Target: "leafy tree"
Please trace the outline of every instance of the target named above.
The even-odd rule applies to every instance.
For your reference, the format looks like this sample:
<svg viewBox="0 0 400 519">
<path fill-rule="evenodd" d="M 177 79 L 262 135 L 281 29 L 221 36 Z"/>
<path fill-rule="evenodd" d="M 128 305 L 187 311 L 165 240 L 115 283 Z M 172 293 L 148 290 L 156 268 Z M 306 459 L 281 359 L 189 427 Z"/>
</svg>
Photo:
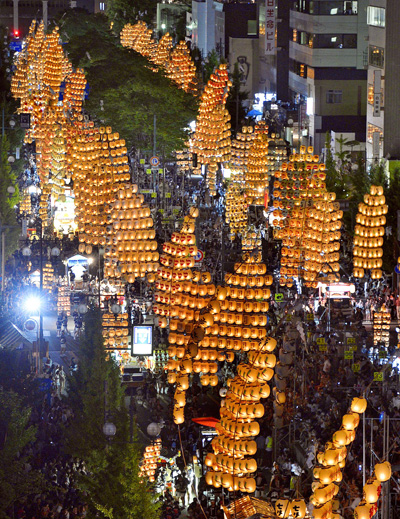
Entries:
<svg viewBox="0 0 400 519">
<path fill-rule="evenodd" d="M 8 160 L 10 146 L 6 134 L 2 139 L 0 136 L 0 224 L 6 226 L 13 226 L 4 230 L 6 247 L 5 254 L 6 258 L 10 256 L 18 247 L 18 242 L 20 229 L 17 223 L 14 206 L 18 203 L 19 197 L 18 187 L 16 184 L 16 176 L 13 171 Z M 15 190 L 14 194 L 10 194 L 7 190 L 9 186 L 13 186 Z"/>
<path fill-rule="evenodd" d="M 29 424 L 31 409 L 23 404 L 21 397 L 12 391 L 0 390 L 0 518 L 6 518 L 14 516 L 9 511 L 14 502 L 27 496 L 41 491 L 44 486 L 43 479 L 40 473 L 33 469 L 27 471 L 26 466 L 30 458 L 24 454 L 24 449 L 36 439 L 36 429 Z"/>
<path fill-rule="evenodd" d="M 360 202 L 363 200 L 363 196 L 369 191 L 370 181 L 365 165 L 365 160 L 360 152 L 357 157 L 357 160 L 355 165 L 356 167 L 352 169 L 352 173 L 350 179 L 350 199 L 355 202 Z"/>
<path fill-rule="evenodd" d="M 127 23 L 135 24 L 137 21 L 141 20 L 149 24 L 153 23 L 155 19 L 157 8 L 157 2 L 153 0 L 109 0 L 107 3 L 106 13 L 109 19 L 113 24 L 113 28 L 119 33 L 123 26 Z"/>
<path fill-rule="evenodd" d="M 100 513 L 100 517 L 106 517 L 114 519 L 137 519 L 145 517 L 158 518 L 158 506 L 146 483 L 139 479 L 139 468 L 140 452 L 137 443 L 129 443 L 130 436 L 128 414 L 123 401 L 124 393 L 121 387 L 118 365 L 105 353 L 101 331 L 101 317 L 98 309 L 91 309 L 85 319 L 85 333 L 80 345 L 80 358 L 79 369 L 70 378 L 69 401 L 74 413 L 74 420 L 65 433 L 68 452 L 86 462 L 88 475 L 80 477 L 78 484 L 89 500 L 93 514 Z M 104 421 L 112 422 L 116 427 L 115 435 L 109 442 L 103 432 Z"/>
<path fill-rule="evenodd" d="M 90 91 L 85 107 L 97 123 L 112 126 L 126 141 L 128 146 L 151 152 L 153 147 L 153 127 L 154 115 L 157 115 L 157 152 L 168 157 L 173 151 L 182 147 L 187 136 L 186 129 L 190 121 L 195 120 L 197 103 L 194 97 L 177 88 L 161 71 L 155 73 L 147 60 L 132 50 L 124 48 L 119 44 L 108 28 L 106 16 L 92 15 L 74 10 L 68 12 L 62 23 L 61 37 L 68 39 L 67 47 L 68 55 L 74 66 L 84 67 Z"/>
<path fill-rule="evenodd" d="M 204 61 L 203 72 L 203 80 L 204 84 L 206 84 L 210 78 L 211 75 L 214 71 L 220 64 L 225 62 L 225 60 L 221 59 L 217 52 L 213 49 L 214 50 L 210 51 Z"/>
</svg>

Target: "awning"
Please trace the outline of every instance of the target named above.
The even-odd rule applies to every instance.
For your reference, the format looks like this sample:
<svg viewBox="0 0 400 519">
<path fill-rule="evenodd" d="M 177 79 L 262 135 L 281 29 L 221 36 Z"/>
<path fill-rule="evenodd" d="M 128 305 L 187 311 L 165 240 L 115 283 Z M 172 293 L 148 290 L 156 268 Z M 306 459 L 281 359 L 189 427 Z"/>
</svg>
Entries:
<svg viewBox="0 0 400 519">
<path fill-rule="evenodd" d="M 198 418 L 193 418 L 192 421 L 200 425 L 206 426 L 208 427 L 215 428 L 217 422 L 218 424 L 219 420 L 213 417 L 200 417 Z"/>
<path fill-rule="evenodd" d="M 18 349 L 32 349 L 32 340 L 28 337 L 33 335 L 21 331 L 19 328 L 9 321 L 6 321 L 0 328 L 0 348 L 4 348 L 13 350 Z"/>
</svg>

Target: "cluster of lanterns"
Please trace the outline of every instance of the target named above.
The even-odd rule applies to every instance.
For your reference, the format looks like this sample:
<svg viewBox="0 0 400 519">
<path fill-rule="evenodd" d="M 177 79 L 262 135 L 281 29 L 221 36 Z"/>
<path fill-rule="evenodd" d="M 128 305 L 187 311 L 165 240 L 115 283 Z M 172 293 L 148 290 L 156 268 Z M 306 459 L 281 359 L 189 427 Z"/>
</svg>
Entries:
<svg viewBox="0 0 400 519">
<path fill-rule="evenodd" d="M 381 494 L 382 484 L 390 479 L 392 473 L 391 464 L 387 461 L 376 464 L 374 468 L 374 472 L 372 476 L 363 487 L 363 498 L 359 505 L 354 509 L 354 517 L 357 519 L 369 519 L 377 513 L 378 507 L 377 503 Z"/>
<path fill-rule="evenodd" d="M 361 414 L 365 412 L 367 406 L 367 402 L 365 398 L 354 398 L 351 404 L 350 411 L 342 417 L 342 424 L 340 429 L 333 434 L 332 441 L 326 443 L 324 451 L 317 454 L 317 460 L 319 465 L 315 467 L 313 472 L 315 481 L 312 485 L 313 494 L 311 496 L 310 501 L 314 506 L 313 515 L 315 519 L 323 519 L 328 517 L 335 518 L 339 518 L 338 514 L 333 513 L 338 510 L 339 504 L 334 498 L 337 494 L 339 490 L 339 484 L 342 480 L 342 469 L 345 467 L 347 455 L 347 446 L 354 441 Z"/>
<path fill-rule="evenodd" d="M 129 317 L 127 313 L 121 313 L 117 314 L 109 313 L 103 313 L 102 318 L 102 333 L 104 340 L 104 345 L 105 349 L 128 349 L 129 345 Z"/>
<path fill-rule="evenodd" d="M 46 264 L 43 268 L 43 288 L 46 290 L 52 291 L 54 284 L 53 286 L 54 280 L 54 269 L 51 263 L 46 263 Z"/>
<path fill-rule="evenodd" d="M 248 222 L 247 210 L 248 204 L 244 194 L 243 186 L 239 175 L 235 175 L 234 180 L 232 177 L 227 190 L 225 200 L 225 217 L 226 223 L 228 223 L 230 227 L 230 234 L 232 241 L 238 233 L 244 234 L 248 225 L 247 220 Z"/>
<path fill-rule="evenodd" d="M 182 174 L 191 170 L 192 162 L 193 158 L 191 153 L 190 153 L 188 148 L 184 148 L 186 149 L 180 150 L 175 152 L 176 160 L 177 167 L 179 172 Z"/>
<path fill-rule="evenodd" d="M 25 135 L 25 142 L 30 143 L 35 139 L 36 147 L 36 160 L 37 172 L 41 182 L 42 188 L 39 206 L 39 212 L 44 228 L 48 223 L 49 196 L 56 200 L 64 197 L 66 185 L 70 178 L 66 165 L 66 158 L 71 124 L 68 118 L 77 108 L 81 109 L 79 105 L 71 106 L 72 101 L 82 102 L 83 94 L 81 89 L 83 73 L 79 71 L 73 73 L 71 64 L 64 55 L 57 26 L 50 34 L 45 35 L 43 23 L 37 26 L 33 21 L 22 50 L 18 55 L 15 62 L 15 71 L 12 79 L 11 90 L 14 97 L 20 100 L 20 112 L 29 113 L 31 117 L 31 125 Z M 65 81 L 67 94 L 59 101 L 61 83 Z"/>
<path fill-rule="evenodd" d="M 79 133 L 73 141 L 69 162 L 73 175 L 76 210 L 75 211 L 80 243 L 79 252 L 88 254 L 92 253 L 92 246 L 104 246 L 106 242 L 106 225 L 112 222 L 112 205 L 116 200 L 120 185 L 119 183 L 129 181 L 130 177 L 127 153 L 124 140 L 119 138 L 119 133 L 113 133 L 111 127 L 105 127 L 95 128 L 93 122 L 81 123 L 83 127 Z"/>
<path fill-rule="evenodd" d="M 269 181 L 269 169 L 270 163 L 268 146 L 269 147 L 268 127 L 265 121 L 263 120 L 254 126 L 254 138 L 248 153 L 247 162 L 245 170 L 245 188 L 249 204 L 264 206 L 265 200 L 265 192 L 268 191 Z M 250 126 L 247 131 L 253 131 Z"/>
<path fill-rule="evenodd" d="M 151 482 L 155 482 L 155 475 L 161 451 L 161 439 L 156 439 L 152 445 L 146 446 L 143 456 L 142 465 L 141 463 L 139 475 L 142 479 L 147 478 Z"/>
<path fill-rule="evenodd" d="M 172 37 L 167 33 L 160 39 L 158 43 L 153 39 L 151 31 L 144 22 L 140 21 L 133 25 L 128 23 L 124 26 L 120 34 L 120 40 L 122 45 L 132 49 L 149 59 L 157 67 L 163 68 L 170 79 L 180 88 L 187 92 L 193 91 L 196 71 L 196 69 L 185 41 L 180 41 L 174 48 L 172 42 Z"/>
<path fill-rule="evenodd" d="M 226 359 L 217 353 L 217 340 L 210 341 L 209 337 L 205 336 L 204 328 L 212 323 L 213 319 L 212 315 L 218 311 L 219 305 L 217 301 L 209 303 L 216 293 L 216 287 L 211 281 L 211 273 L 192 270 L 195 264 L 194 260 L 197 250 L 194 233 L 195 229 L 195 220 L 198 215 L 198 208 L 191 208 L 189 215 L 184 218 L 182 229 L 172 234 L 170 242 L 163 243 L 163 253 L 160 258 L 161 265 L 156 275 L 149 275 L 147 279 L 155 284 L 155 289 L 153 311 L 159 316 L 158 325 L 164 329 L 169 324 L 168 350 L 169 360 L 166 365 L 168 372 L 168 382 L 177 386 L 174 397 L 174 418 L 176 423 L 183 423 L 183 409 L 186 403 L 185 393 L 189 386 L 188 377 L 190 373 L 202 373 L 201 384 L 214 386 L 219 382 L 216 374 L 218 367 L 216 360 Z"/>
<path fill-rule="evenodd" d="M 228 165 L 231 172 L 230 179 L 225 199 L 225 212 L 226 222 L 230 227 L 230 235 L 232 241 L 238 232 L 243 234 L 247 228 L 247 222 L 248 218 L 247 211 L 248 204 L 246 199 L 245 190 L 244 173 L 251 144 L 255 136 L 252 126 L 243 126 L 241 132 L 237 132 L 236 137 L 231 142 L 231 153 L 230 160 Z"/>
<path fill-rule="evenodd" d="M 355 234 L 353 244 L 353 252 L 354 276 L 358 278 L 363 278 L 365 269 L 371 270 L 371 279 L 380 279 L 382 276 L 382 260 L 383 252 L 382 248 L 385 231 L 386 217 L 388 206 L 386 205 L 382 186 L 370 186 L 370 193 L 364 195 L 364 202 L 359 204 L 356 219 Z"/>
<path fill-rule="evenodd" d="M 283 227 L 293 208 L 297 207 L 311 206 L 309 202 L 320 196 L 323 190 L 326 190 L 325 179 L 325 164 L 319 164 L 319 155 L 313 155 L 313 147 L 300 146 L 300 152 L 289 155 L 289 162 L 282 162 L 274 173 L 275 179 L 273 186 L 274 207 L 278 209 L 274 210 L 272 225 L 278 228 Z"/>
<path fill-rule="evenodd" d="M 58 314 L 65 313 L 68 317 L 70 314 L 71 307 L 70 294 L 70 289 L 65 282 L 59 286 L 58 290 L 57 301 L 57 310 Z"/>
<path fill-rule="evenodd" d="M 324 164 L 317 164 L 319 157 L 312 154 L 312 146 L 307 149 L 302 145 L 300 153 L 289 156 L 289 163 L 282 163 L 279 170 L 275 172 L 274 190 L 273 195 L 277 201 L 273 204 L 279 208 L 274 213 L 273 224 L 276 228 L 274 234 L 275 238 L 282 240 L 281 276 L 280 281 L 281 285 L 293 286 L 294 278 L 303 276 L 306 286 L 316 288 L 319 280 L 318 275 L 322 273 L 326 276 L 321 279 L 329 282 L 337 280 L 339 268 L 340 230 L 343 213 L 338 202 L 335 202 L 336 195 L 326 191 Z"/>
<path fill-rule="evenodd" d="M 230 116 L 226 106 L 226 102 L 230 88 L 232 84 L 229 79 L 227 65 L 222 63 L 214 72 L 211 76 L 202 94 L 196 125 L 196 129 L 192 138 L 191 147 L 192 153 L 196 153 L 200 164 L 207 165 L 207 173 L 206 180 L 209 191 L 212 196 L 216 196 L 216 175 L 218 168 L 218 163 L 228 162 L 230 158 L 231 148 L 231 131 Z"/>
<path fill-rule="evenodd" d="M 71 64 L 64 55 L 57 26 L 51 33 L 45 35 L 43 23 L 38 26 L 33 22 L 22 51 L 18 55 L 15 72 L 12 81 L 12 94 L 21 100 L 20 111 L 31 113 L 31 127 L 26 133 L 26 142 L 35 140 L 37 169 L 41 183 L 41 195 L 39 213 L 44 227 L 48 221 L 48 208 L 51 194 L 55 200 L 65 201 L 65 192 L 72 177 L 75 200 L 75 214 L 79 239 L 79 253 L 91 254 L 94 246 L 105 247 L 105 274 L 123 295 L 121 281 L 132 283 L 136 277 L 158 269 L 158 255 L 150 209 L 143 204 L 143 196 L 137 194 L 137 186 L 132 185 L 125 141 L 110 127 L 97 127 L 82 114 L 82 105 L 86 82 L 82 69 L 73 70 Z M 127 325 L 121 324 L 128 320 L 121 317 L 109 319 L 106 313 L 104 330 L 107 346 L 120 348 L 127 345 Z M 158 61 L 162 59 L 162 48 L 168 48 L 167 38 L 159 49 Z M 59 98 L 62 81 L 66 85 L 60 102 Z M 151 49 L 144 41 L 144 47 Z"/>
<path fill-rule="evenodd" d="M 155 232 L 149 207 L 143 205 L 144 198 L 142 194 L 138 194 L 136 184 L 121 184 L 116 194 L 117 198 L 111 206 L 111 211 L 108 218 L 108 224 L 106 228 L 106 243 L 104 259 L 104 271 L 105 277 L 114 279 L 124 277 L 129 283 L 133 283 L 137 277 L 142 277 L 148 272 L 157 271 L 159 264 L 159 254 L 157 250 L 158 246 L 155 240 Z"/>
<path fill-rule="evenodd" d="M 214 454 L 208 453 L 205 462 L 210 469 L 206 475 L 206 482 L 216 488 L 222 487 L 231 491 L 254 492 L 256 485 L 253 477 L 247 477 L 257 471 L 257 464 L 255 459 L 247 456 L 254 456 L 257 451 L 257 446 L 254 439 L 260 432 L 259 423 L 255 420 L 264 417 L 264 407 L 260 400 L 270 396 L 270 387 L 267 382 L 273 378 L 276 358 L 273 352 L 276 346 L 276 340 L 266 337 L 260 341 L 256 341 L 257 346 L 248 354 L 248 362 L 238 364 L 237 375 L 227 381 L 228 389 L 225 399 L 221 401 L 220 420 L 216 425 L 216 431 L 218 435 L 212 442 Z"/>
<path fill-rule="evenodd" d="M 373 339 L 374 345 L 382 344 L 386 347 L 390 346 L 389 345 L 390 327 L 391 319 L 391 315 L 389 310 L 384 306 L 378 311 L 375 311 L 373 315 Z"/>
<path fill-rule="evenodd" d="M 30 215 L 32 211 L 31 198 L 31 197 L 30 193 L 26 190 L 24 190 L 22 195 L 22 199 L 19 205 L 19 210 L 20 214 Z"/>
</svg>

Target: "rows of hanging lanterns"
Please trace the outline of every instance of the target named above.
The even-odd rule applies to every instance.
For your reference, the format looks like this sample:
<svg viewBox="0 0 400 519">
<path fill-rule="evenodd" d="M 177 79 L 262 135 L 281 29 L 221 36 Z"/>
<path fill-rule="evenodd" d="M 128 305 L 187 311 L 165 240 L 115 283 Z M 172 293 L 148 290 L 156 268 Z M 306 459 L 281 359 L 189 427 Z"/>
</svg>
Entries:
<svg viewBox="0 0 400 519">
<path fill-rule="evenodd" d="M 44 228 L 48 225 L 49 202 L 59 199 L 63 200 L 70 177 L 67 165 L 67 158 L 71 128 L 71 121 L 81 110 L 85 80 L 82 70 L 73 72 L 71 64 L 64 55 L 57 26 L 52 32 L 45 35 L 43 23 L 38 25 L 33 21 L 22 49 L 15 62 L 15 71 L 12 79 L 11 90 L 14 97 L 20 100 L 19 112 L 30 113 L 31 123 L 25 135 L 25 142 L 30 143 L 35 141 L 36 149 L 36 166 L 41 185 L 41 193 L 39 205 L 39 214 Z M 65 82 L 65 91 L 61 101 L 59 97 L 62 82 Z"/>
<path fill-rule="evenodd" d="M 24 189 L 22 193 L 21 201 L 19 205 L 19 213 L 22 215 L 30 215 L 32 211 L 31 198 L 31 196 L 27 189 Z"/>
<path fill-rule="evenodd" d="M 191 57 L 189 50 L 185 41 L 180 41 L 173 49 L 167 62 L 165 68 L 167 75 L 177 86 L 185 91 L 194 93 L 195 89 L 195 80 L 196 68 Z"/>
<path fill-rule="evenodd" d="M 383 192 L 383 186 L 370 186 L 370 193 L 364 195 L 364 202 L 359 204 L 356 219 L 355 234 L 353 242 L 353 252 L 354 276 L 358 278 L 363 278 L 365 269 L 371 270 L 371 279 L 380 279 L 382 276 L 382 260 L 383 252 L 382 248 L 385 231 L 384 227 L 386 223 L 386 216 L 388 209 Z"/>
<path fill-rule="evenodd" d="M 279 229 L 285 227 L 286 221 L 292 209 L 311 205 L 305 203 L 319 196 L 319 191 L 325 187 L 324 180 L 324 175 L 319 176 L 318 171 L 324 172 L 325 168 L 324 164 L 318 164 L 319 160 L 319 155 L 313 155 L 313 147 L 300 146 L 299 153 L 294 153 L 289 156 L 289 160 L 280 163 L 274 174 L 275 178 L 273 185 L 273 204 L 276 209 L 273 214 L 272 224 Z"/>
<path fill-rule="evenodd" d="M 275 226 L 274 237 L 282 241 L 282 251 L 280 284 L 291 287 L 296 277 L 303 277 L 307 286 L 316 288 L 319 280 L 318 274 L 325 274 L 325 280 L 329 282 L 337 280 L 339 268 L 340 230 L 343 213 L 335 199 L 335 194 L 326 192 L 325 176 L 325 164 L 317 164 L 319 157 L 311 153 L 313 149 L 302 146 L 299 154 L 294 154 L 289 157 L 289 163 L 282 163 L 279 170 L 275 172 L 274 193 L 274 205 L 279 208 L 274 213 L 273 225 Z"/>
<path fill-rule="evenodd" d="M 150 62 L 164 69 L 168 77 L 180 88 L 187 92 L 193 91 L 196 71 L 196 68 L 190 54 L 189 50 L 185 41 L 180 41 L 174 48 L 172 42 L 172 37 L 167 33 L 160 39 L 158 43 L 153 39 L 151 31 L 144 22 L 140 21 L 133 25 L 128 23 L 122 29 L 120 35 L 120 40 L 122 45 L 132 49 L 149 59 Z"/>
<path fill-rule="evenodd" d="M 161 439 L 157 439 L 151 444 L 153 445 L 146 446 L 145 450 L 143 454 L 143 458 L 142 462 L 140 466 L 139 476 L 142 478 L 147 478 L 149 482 L 155 482 L 155 476 L 161 451 Z"/>
<path fill-rule="evenodd" d="M 157 270 L 159 265 L 159 255 L 157 251 L 158 246 L 155 240 L 155 232 L 149 207 L 143 205 L 144 196 L 137 193 L 138 189 L 136 185 L 126 183 L 120 185 L 117 193 L 117 198 L 111 206 L 106 233 L 106 245 L 104 257 L 104 277 L 113 279 L 124 277 L 128 283 L 133 283 L 137 277 L 144 277 L 146 272 L 153 272 Z"/>
<path fill-rule="evenodd" d="M 264 205 L 264 195 L 269 186 L 269 162 L 268 149 L 269 143 L 268 130 L 268 126 L 264 120 L 262 120 L 254 126 L 254 136 L 249 151 L 245 171 L 245 189 L 249 204 L 258 205 Z M 248 127 L 248 132 L 253 132 L 252 127 Z"/>
<path fill-rule="evenodd" d="M 209 80 L 202 94 L 196 124 L 196 129 L 191 141 L 191 152 L 197 154 L 198 162 L 203 165 L 207 166 L 206 182 L 211 196 L 216 196 L 216 176 L 218 168 L 218 164 L 228 162 L 230 158 L 231 138 L 231 131 L 230 116 L 226 106 L 226 102 L 230 88 L 232 84 L 229 79 L 227 65 L 222 63 L 211 75 Z"/>
<path fill-rule="evenodd" d="M 225 219 L 230 228 L 230 237 L 232 241 L 238 232 L 243 234 L 247 227 L 248 216 L 247 211 L 248 203 L 246 199 L 244 176 L 244 172 L 251 143 L 255 135 L 252 130 L 252 127 L 243 126 L 241 132 L 237 132 L 236 137 L 231 142 L 231 151 L 230 160 L 228 166 L 230 170 L 230 177 L 225 199 Z"/>
<path fill-rule="evenodd" d="M 164 329 L 169 324 L 168 349 L 169 360 L 165 368 L 169 371 L 168 382 L 177 386 L 174 397 L 175 408 L 174 415 L 178 424 L 182 414 L 181 410 L 186 403 L 185 392 L 188 386 L 186 377 L 192 373 L 203 373 L 201 384 L 215 386 L 219 381 L 215 374 L 219 368 L 215 360 L 225 360 L 216 352 L 217 340 L 212 341 L 199 330 L 196 335 L 198 342 L 193 343 L 193 332 L 196 328 L 195 322 L 199 323 L 204 327 L 210 324 L 212 320 L 212 314 L 206 311 L 211 300 L 216 295 L 216 287 L 211 281 L 211 276 L 209 272 L 202 272 L 192 269 L 195 265 L 194 258 L 197 253 L 195 234 L 195 219 L 198 215 L 198 208 L 191 208 L 189 215 L 185 217 L 181 230 L 172 234 L 170 242 L 163 243 L 163 255 L 159 258 L 161 265 L 156 275 L 148 275 L 148 280 L 155 283 L 155 289 L 153 311 L 159 316 L 158 325 Z M 218 310 L 218 302 L 211 305 L 211 312 Z"/>
<path fill-rule="evenodd" d="M 54 269 L 51 263 L 46 263 L 43 267 L 43 289 L 51 292 L 54 287 Z"/>
<path fill-rule="evenodd" d="M 237 375 L 227 380 L 228 390 L 225 399 L 221 401 L 220 420 L 216 425 L 216 431 L 218 435 L 212 442 L 214 454 L 208 454 L 204 463 L 210 468 L 206 475 L 206 482 L 216 488 L 222 487 L 230 491 L 254 492 L 256 487 L 254 478 L 249 476 L 253 475 L 257 469 L 257 462 L 253 457 L 257 451 L 257 445 L 254 439 L 260 432 L 260 427 L 256 419 L 262 418 L 264 414 L 264 407 L 260 400 L 270 397 L 270 387 L 268 383 L 273 377 L 276 358 L 273 352 L 276 346 L 276 340 L 266 337 L 260 341 L 255 341 L 256 345 L 248 354 L 248 362 L 241 362 L 237 368 Z"/>
<path fill-rule="evenodd" d="M 70 317 L 71 311 L 71 305 L 70 296 L 71 292 L 69 287 L 65 281 L 58 287 L 57 302 L 57 313 L 59 314 L 63 313 Z"/>
<path fill-rule="evenodd" d="M 373 312 L 373 339 L 374 345 L 383 344 L 386 348 L 389 346 L 390 332 L 391 315 L 390 311 L 383 305 L 380 310 Z"/>
<path fill-rule="evenodd" d="M 130 326 L 128 313 L 121 313 L 115 314 L 107 311 L 102 314 L 102 335 L 104 339 L 104 345 L 105 349 L 110 350 L 121 349 L 125 350 L 129 348 L 129 334 Z"/>
<path fill-rule="evenodd" d="M 339 506 L 338 501 L 334 499 L 339 490 L 339 484 L 342 480 L 342 470 L 345 466 L 348 451 L 347 447 L 354 441 L 361 414 L 365 412 L 367 405 L 366 398 L 353 398 L 349 412 L 342 417 L 342 421 L 341 428 L 333 434 L 332 441 L 326 442 L 324 451 L 317 454 L 318 465 L 314 468 L 313 473 L 315 481 L 312 485 L 313 494 L 311 496 L 310 501 L 314 506 L 313 513 L 314 519 L 322 519 L 337 511 Z"/>
<path fill-rule="evenodd" d="M 23 51 L 18 58 L 12 85 L 13 96 L 21 99 L 20 111 L 31 113 L 31 127 L 26 134 L 27 143 L 35 140 L 37 168 L 41 183 L 41 194 L 39 212 L 44 227 L 47 223 L 50 198 L 65 200 L 65 192 L 72 177 L 75 200 L 75 217 L 79 238 L 79 253 L 92 254 L 93 246 L 105 249 L 105 274 L 113 285 L 117 296 L 124 296 L 124 285 L 134 281 L 136 277 L 158 269 L 158 255 L 150 209 L 143 204 L 143 195 L 137 195 L 137 186 L 132 185 L 125 141 L 110 127 L 97 128 L 81 111 L 86 82 L 83 71 L 79 69 L 73 70 L 70 63 L 64 55 L 57 28 L 45 36 L 43 26 L 32 24 Z M 115 315 L 106 313 L 103 319 L 105 341 L 108 348 L 127 348 L 128 323 L 126 314 Z M 142 37 L 142 46 L 150 50 L 148 34 Z M 62 81 L 66 83 L 61 103 L 58 101 Z M 161 60 L 163 54 L 160 47 L 157 60 Z M 168 47 L 168 42 L 163 41 L 163 48 Z M 99 298 L 104 303 L 104 296 Z"/>
<path fill-rule="evenodd" d="M 150 59 L 155 52 L 155 48 L 157 44 L 154 40 L 152 34 L 152 30 L 147 27 L 146 23 L 142 21 L 138 21 L 135 25 L 127 24 L 121 29 L 120 38 L 121 44 L 125 47 L 131 48 L 140 54 Z"/>
<path fill-rule="evenodd" d="M 375 465 L 373 474 L 366 483 L 363 488 L 363 498 L 354 511 L 354 517 L 357 519 L 369 519 L 377 513 L 378 509 L 378 505 L 377 503 L 381 494 L 382 484 L 390 479 L 392 472 L 391 466 L 388 460 Z"/>
<path fill-rule="evenodd" d="M 336 194 L 327 192 L 321 199 L 314 201 L 313 207 L 306 211 L 307 218 L 305 223 L 303 235 L 303 243 L 304 249 L 303 256 L 304 260 L 303 265 L 303 277 L 306 281 L 306 285 L 316 287 L 317 276 L 321 273 L 327 274 L 329 280 L 337 280 L 339 276 L 336 276 L 340 269 L 339 260 L 340 240 L 341 234 L 340 230 L 342 225 L 341 219 L 343 215 L 338 202 L 335 202 Z"/>
</svg>

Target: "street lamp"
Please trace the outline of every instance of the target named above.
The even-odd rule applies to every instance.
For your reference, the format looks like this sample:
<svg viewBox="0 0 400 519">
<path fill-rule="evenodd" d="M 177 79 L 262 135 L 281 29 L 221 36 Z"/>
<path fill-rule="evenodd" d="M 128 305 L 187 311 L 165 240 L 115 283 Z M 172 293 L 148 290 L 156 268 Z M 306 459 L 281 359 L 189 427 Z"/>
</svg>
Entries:
<svg viewBox="0 0 400 519">
<path fill-rule="evenodd" d="M 111 422 L 105 422 L 103 426 L 103 432 L 104 434 L 107 438 L 109 441 L 116 433 L 116 425 Z"/>
</svg>

